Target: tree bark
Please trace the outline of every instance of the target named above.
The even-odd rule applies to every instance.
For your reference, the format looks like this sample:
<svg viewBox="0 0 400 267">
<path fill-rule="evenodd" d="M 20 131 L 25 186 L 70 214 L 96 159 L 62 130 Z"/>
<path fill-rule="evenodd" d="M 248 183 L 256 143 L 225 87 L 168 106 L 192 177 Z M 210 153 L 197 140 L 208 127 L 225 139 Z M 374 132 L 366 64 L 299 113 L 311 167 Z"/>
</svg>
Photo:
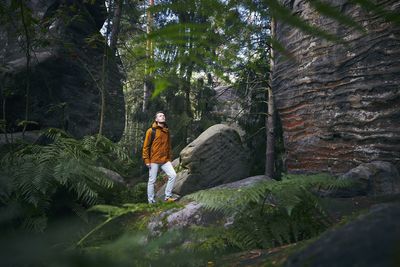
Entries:
<svg viewBox="0 0 400 267">
<path fill-rule="evenodd" d="M 105 96 L 106 90 L 106 71 L 107 57 L 107 53 L 106 48 L 107 44 L 105 42 L 105 46 L 102 64 L 102 72 L 101 74 L 102 78 L 102 82 L 100 90 L 101 100 L 100 114 L 99 131 L 99 135 L 103 135 L 104 121 L 105 112 L 106 106 L 106 100 Z"/>
<path fill-rule="evenodd" d="M 267 138 L 266 151 L 266 158 L 265 173 L 268 177 L 273 178 L 275 177 L 275 172 L 274 168 L 275 164 L 275 116 L 276 116 L 275 112 L 275 108 L 273 94 L 271 86 L 272 84 L 272 75 L 274 67 L 274 52 L 271 44 L 270 51 L 270 63 L 269 84 L 269 88 L 267 89 L 268 97 L 268 110 L 267 115 L 265 120 L 266 126 L 266 134 Z M 271 38 L 274 38 L 275 21 L 272 17 L 271 24 Z"/>
<path fill-rule="evenodd" d="M 112 28 L 110 38 L 110 47 L 112 51 L 113 54 L 115 54 L 117 48 L 117 44 L 118 36 L 120 28 L 120 23 L 122 11 L 122 5 L 123 1 L 121 0 L 115 0 L 114 5 L 114 13 L 112 21 Z"/>
<path fill-rule="evenodd" d="M 153 20 L 152 15 L 148 9 L 147 9 L 146 13 L 147 19 L 147 31 L 146 52 L 146 60 L 152 59 L 153 57 L 153 44 L 149 37 L 153 24 Z M 143 89 L 143 105 L 142 110 L 144 113 L 147 109 L 147 107 L 151 92 L 150 91 L 151 85 L 149 84 L 151 81 L 151 73 L 149 73 L 148 68 L 148 63 L 146 63 L 145 66 L 144 91 Z M 154 4 L 154 0 L 150 0 L 149 5 L 151 8 Z"/>
<path fill-rule="evenodd" d="M 24 9 L 25 7 L 22 0 L 20 0 L 20 10 L 21 18 L 24 30 L 26 41 L 25 54 L 26 52 L 26 93 L 25 114 L 25 121 L 22 132 L 22 136 L 24 137 L 24 134 L 28 123 L 29 113 L 29 109 L 30 87 L 30 69 L 31 56 L 30 52 L 31 46 L 31 41 L 30 37 L 27 23 L 25 19 L 25 14 Z"/>
</svg>

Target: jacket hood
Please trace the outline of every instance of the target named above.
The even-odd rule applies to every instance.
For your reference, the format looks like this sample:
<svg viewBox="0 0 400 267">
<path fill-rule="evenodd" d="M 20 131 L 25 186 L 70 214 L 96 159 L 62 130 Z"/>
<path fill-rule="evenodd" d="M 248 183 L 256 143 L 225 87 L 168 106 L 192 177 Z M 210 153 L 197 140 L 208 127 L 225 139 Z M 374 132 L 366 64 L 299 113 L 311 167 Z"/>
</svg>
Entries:
<svg viewBox="0 0 400 267">
<path fill-rule="evenodd" d="M 168 128 L 168 127 L 167 123 L 164 123 L 164 127 L 159 126 L 157 123 L 158 122 L 153 122 L 152 126 L 150 127 L 154 128 L 158 128 L 163 130 L 167 130 Z"/>
</svg>

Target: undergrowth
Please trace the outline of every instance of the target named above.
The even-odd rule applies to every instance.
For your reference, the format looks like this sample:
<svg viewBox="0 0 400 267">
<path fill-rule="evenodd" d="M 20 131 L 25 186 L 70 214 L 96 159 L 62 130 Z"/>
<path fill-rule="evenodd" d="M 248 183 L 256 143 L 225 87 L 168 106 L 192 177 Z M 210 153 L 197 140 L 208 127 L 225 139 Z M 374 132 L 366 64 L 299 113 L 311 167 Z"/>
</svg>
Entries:
<svg viewBox="0 0 400 267">
<path fill-rule="evenodd" d="M 331 189 L 350 186 L 349 182 L 333 178 L 326 175 L 319 174 L 310 176 L 290 175 L 284 176 L 282 181 L 267 181 L 258 183 L 252 186 L 238 189 L 223 188 L 200 191 L 185 197 L 188 199 L 200 202 L 205 208 L 231 218 L 233 222 L 203 227 L 197 226 L 177 230 L 167 229 L 159 234 L 150 233 L 144 228 L 139 231 L 133 231 L 103 245 L 96 249 L 90 243 L 80 242 L 81 249 L 87 253 L 109 255 L 115 265 L 123 264 L 162 266 L 167 262 L 171 262 L 171 266 L 199 266 L 216 263 L 221 256 L 234 252 L 258 248 L 271 248 L 314 238 L 323 231 L 332 225 L 333 221 L 324 210 L 314 192 L 319 189 Z M 92 209 L 104 214 L 106 224 L 127 213 L 142 212 L 155 208 L 148 216 L 158 214 L 160 210 L 157 206 L 130 204 L 121 207 L 111 206 L 96 206 Z M 98 229 L 93 228 L 89 235 L 95 236 Z"/>
<path fill-rule="evenodd" d="M 114 187 L 114 183 L 99 167 L 109 168 L 115 171 L 120 171 L 119 166 L 124 164 L 129 165 L 129 159 L 124 151 L 105 137 L 98 135 L 85 137 L 81 140 L 74 139 L 61 130 L 55 129 L 47 129 L 39 139 L 45 144 L 16 143 L 12 145 L 7 153 L 3 154 L 1 160 L 0 181 L 1 185 L 0 192 L 1 213 L 9 215 L 0 219 L 0 224 L 15 228 L 22 228 L 35 231 L 42 231 L 46 228 L 50 209 L 64 201 L 70 210 L 86 220 L 86 208 L 103 201 L 101 194 L 107 192 Z"/>
<path fill-rule="evenodd" d="M 331 189 L 350 186 L 350 182 L 336 179 L 324 174 L 316 175 L 284 175 L 281 181 L 266 180 L 250 187 L 235 189 L 223 188 L 200 191 L 186 197 L 198 202 L 207 209 L 221 213 L 227 216 L 233 216 L 233 222 L 227 230 L 230 243 L 240 249 L 263 248 L 270 248 L 314 237 L 332 225 L 333 221 L 323 208 L 318 197 L 313 192 L 319 189 Z"/>
</svg>

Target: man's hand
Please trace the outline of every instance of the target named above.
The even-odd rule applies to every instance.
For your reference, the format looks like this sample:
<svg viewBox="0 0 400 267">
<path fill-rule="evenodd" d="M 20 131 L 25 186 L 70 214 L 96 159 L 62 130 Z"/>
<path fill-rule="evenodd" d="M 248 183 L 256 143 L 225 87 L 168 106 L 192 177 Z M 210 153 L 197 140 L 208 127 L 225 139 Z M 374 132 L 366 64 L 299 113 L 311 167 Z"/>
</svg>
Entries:
<svg viewBox="0 0 400 267">
<path fill-rule="evenodd" d="M 149 163 L 145 165 L 149 168 L 151 168 L 151 164 Z"/>
</svg>

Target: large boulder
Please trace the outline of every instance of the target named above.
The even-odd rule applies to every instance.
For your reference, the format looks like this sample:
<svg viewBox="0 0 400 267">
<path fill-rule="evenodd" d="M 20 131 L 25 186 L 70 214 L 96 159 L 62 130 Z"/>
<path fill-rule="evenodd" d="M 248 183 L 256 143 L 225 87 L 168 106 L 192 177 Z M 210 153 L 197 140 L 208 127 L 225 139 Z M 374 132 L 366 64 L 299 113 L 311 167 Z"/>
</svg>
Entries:
<svg viewBox="0 0 400 267">
<path fill-rule="evenodd" d="M 234 214 L 224 214 L 206 209 L 199 203 L 190 200 L 186 197 L 183 197 L 179 202 L 185 205 L 181 208 L 176 208 L 157 214 L 150 219 L 148 225 L 149 232 L 153 235 L 158 235 L 166 230 L 170 230 L 186 228 L 193 226 L 208 226 L 217 224 L 229 227 L 233 222 L 233 218 Z M 238 189 L 253 186 L 262 181 L 274 181 L 266 176 L 262 175 L 247 178 L 230 183 L 220 185 L 210 189 L 205 190 L 222 189 Z"/>
<path fill-rule="evenodd" d="M 179 195 L 185 195 L 200 190 L 235 181 L 247 177 L 249 173 L 248 158 L 247 150 L 243 146 L 239 135 L 236 130 L 226 125 L 218 124 L 209 128 L 205 131 L 196 139 L 184 148 L 180 154 L 180 166 L 182 169 L 177 175 L 173 192 Z M 162 194 L 166 187 L 162 187 L 158 194 Z"/>
<path fill-rule="evenodd" d="M 278 21 L 276 27 L 276 36 L 278 41 L 285 46 L 286 53 L 276 53 L 272 87 L 274 92 L 276 107 L 282 123 L 287 168 L 290 173 L 319 172 L 324 171 L 338 174 L 342 174 L 362 163 L 379 160 L 392 162 L 400 169 L 400 118 L 399 114 L 400 96 L 400 70 L 399 66 L 400 54 L 400 25 L 387 21 L 373 12 L 362 8 L 353 1 L 345 0 L 324 1 L 335 7 L 343 14 L 351 17 L 366 29 L 365 33 L 346 26 L 317 12 L 311 5 L 314 1 L 300 0 L 280 0 L 295 15 L 345 40 L 346 44 L 329 41 L 323 38 L 311 36 L 283 21 Z M 374 1 L 381 10 L 390 10 L 394 14 L 400 12 L 398 1 Z"/>
<path fill-rule="evenodd" d="M 29 37 L 32 44 L 30 62 L 30 75 L 27 75 L 26 63 L 27 63 L 24 28 L 19 14 L 21 10 L 7 11 L 9 0 L 4 4 L 5 12 L 10 12 L 7 22 L 0 25 L 0 118 L 4 109 L 9 133 L 22 130 L 18 125 L 19 121 L 25 120 L 26 97 L 27 87 L 29 87 L 28 108 L 28 120 L 37 122 L 37 125 L 32 124 L 27 128 L 31 130 L 52 127 L 63 128 L 69 133 L 78 138 L 98 132 L 100 119 L 101 99 L 100 91 L 104 88 L 105 102 L 105 109 L 103 134 L 114 141 L 119 140 L 123 133 L 125 116 L 125 110 L 122 83 L 123 76 L 119 66 L 119 58 L 113 55 L 100 31 L 106 18 L 107 12 L 103 1 L 85 1 L 81 0 L 65 1 L 60 0 L 40 1 L 23 1 L 31 11 L 33 18 L 37 20 L 38 24 L 29 24 Z"/>
<path fill-rule="evenodd" d="M 328 196 L 333 197 L 350 197 L 366 195 L 367 196 L 377 196 L 394 195 L 400 193 L 400 177 L 399 173 L 394 165 L 388 162 L 376 161 L 374 162 L 362 164 L 357 167 L 352 169 L 338 178 L 341 179 L 351 181 L 353 185 L 351 187 L 334 190 L 328 193 Z"/>
<path fill-rule="evenodd" d="M 399 225 L 400 215 L 400 202 L 396 202 L 388 204 L 380 204 L 372 207 L 368 213 L 341 227 L 330 230 L 321 235 L 319 239 L 297 253 L 290 256 L 284 266 L 288 267 L 303 266 L 328 266 L 400 266 L 400 259 L 398 255 L 400 243 L 400 229 Z"/>
</svg>

